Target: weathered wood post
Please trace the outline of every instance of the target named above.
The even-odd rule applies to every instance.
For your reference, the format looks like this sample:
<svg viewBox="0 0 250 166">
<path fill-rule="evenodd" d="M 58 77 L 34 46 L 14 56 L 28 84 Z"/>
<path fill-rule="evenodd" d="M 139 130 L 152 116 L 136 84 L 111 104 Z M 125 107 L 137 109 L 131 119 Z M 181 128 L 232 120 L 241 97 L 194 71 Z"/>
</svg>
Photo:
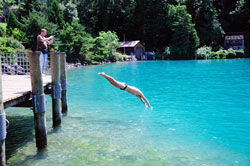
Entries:
<svg viewBox="0 0 250 166">
<path fill-rule="evenodd" d="M 65 52 L 61 52 L 60 55 L 60 76 L 61 84 L 62 92 L 61 96 L 62 108 L 62 112 L 63 114 L 67 113 L 68 109 L 67 102 L 67 88 L 66 73 L 66 54 Z"/>
<path fill-rule="evenodd" d="M 1 145 L 0 150 L 0 166 L 5 166 L 6 164 L 5 145 L 6 133 L 6 115 L 4 111 L 3 102 L 2 85 L 2 77 L 1 68 L 0 70 L 0 147 Z"/>
<path fill-rule="evenodd" d="M 59 126 L 61 123 L 61 93 L 60 76 L 60 53 L 52 52 L 51 53 L 51 61 L 52 85 L 52 103 L 53 121 L 53 127 Z"/>
<path fill-rule="evenodd" d="M 45 116 L 46 108 L 45 96 L 44 92 L 42 75 L 41 62 L 41 58 L 39 50 L 34 52 L 30 52 L 28 53 L 29 57 L 30 75 L 31 76 L 32 94 L 33 107 L 34 119 L 35 129 L 36 141 L 36 145 L 38 149 L 39 149 L 43 148 L 47 146 L 47 139 L 46 120 L 46 114 Z"/>
</svg>

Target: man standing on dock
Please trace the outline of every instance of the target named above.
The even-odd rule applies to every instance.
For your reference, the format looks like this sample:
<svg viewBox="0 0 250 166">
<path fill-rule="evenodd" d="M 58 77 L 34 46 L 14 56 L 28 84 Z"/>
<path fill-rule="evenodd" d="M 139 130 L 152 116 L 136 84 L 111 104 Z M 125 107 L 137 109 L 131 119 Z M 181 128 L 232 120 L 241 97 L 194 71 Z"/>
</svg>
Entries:
<svg viewBox="0 0 250 166">
<path fill-rule="evenodd" d="M 41 31 L 40 35 L 37 36 L 37 51 L 40 51 L 41 53 L 42 70 L 43 75 L 45 73 L 45 69 L 48 53 L 48 45 L 52 44 L 54 40 L 54 36 L 51 36 L 48 38 L 45 37 L 47 33 L 47 30 L 45 29 L 41 29 Z"/>
</svg>

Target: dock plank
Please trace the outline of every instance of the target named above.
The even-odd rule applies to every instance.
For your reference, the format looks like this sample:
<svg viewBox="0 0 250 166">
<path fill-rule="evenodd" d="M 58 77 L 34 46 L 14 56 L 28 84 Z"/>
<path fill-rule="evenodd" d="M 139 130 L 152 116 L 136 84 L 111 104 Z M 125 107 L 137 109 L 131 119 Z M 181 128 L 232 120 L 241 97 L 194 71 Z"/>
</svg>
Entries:
<svg viewBox="0 0 250 166">
<path fill-rule="evenodd" d="M 2 75 L 3 97 L 4 104 L 5 103 L 10 102 L 19 98 L 26 96 L 27 99 L 27 97 L 31 92 L 31 83 L 30 76 L 28 75 Z M 43 76 L 43 85 L 45 86 L 51 83 L 51 76 L 49 75 L 45 76 Z"/>
</svg>

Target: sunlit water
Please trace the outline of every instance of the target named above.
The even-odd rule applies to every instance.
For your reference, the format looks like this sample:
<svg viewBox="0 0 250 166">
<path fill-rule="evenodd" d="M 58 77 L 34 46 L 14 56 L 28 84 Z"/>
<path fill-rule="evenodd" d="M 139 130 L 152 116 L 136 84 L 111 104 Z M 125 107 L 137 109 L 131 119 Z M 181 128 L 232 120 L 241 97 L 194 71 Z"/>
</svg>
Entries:
<svg viewBox="0 0 250 166">
<path fill-rule="evenodd" d="M 7 161 L 9 166 L 51 166 L 74 165 L 113 166 L 180 166 L 184 165 L 197 166 L 250 166 L 250 59 L 243 60 L 182 61 L 167 61 L 124 63 L 112 64 L 101 66 L 92 66 L 68 71 L 68 97 L 69 111 L 68 115 L 63 117 L 61 128 L 56 130 L 52 128 L 51 98 L 47 96 L 47 115 L 48 147 L 46 151 L 37 153 L 35 144 L 32 109 L 15 108 L 7 109 L 7 118 L 11 121 L 11 126 L 8 130 L 7 147 Z M 110 85 L 103 77 L 96 75 L 102 70 L 118 80 L 137 87 L 143 92 L 153 106 L 153 110 L 146 109 L 139 99 Z"/>
</svg>

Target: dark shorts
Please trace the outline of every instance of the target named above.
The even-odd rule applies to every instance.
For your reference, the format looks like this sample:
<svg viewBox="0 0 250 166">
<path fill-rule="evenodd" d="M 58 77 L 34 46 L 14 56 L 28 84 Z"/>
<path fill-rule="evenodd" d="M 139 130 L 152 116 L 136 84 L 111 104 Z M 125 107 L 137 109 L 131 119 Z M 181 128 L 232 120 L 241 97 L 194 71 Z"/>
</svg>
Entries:
<svg viewBox="0 0 250 166">
<path fill-rule="evenodd" d="M 124 88 L 120 88 L 120 90 L 125 90 L 128 86 L 125 82 L 125 87 Z"/>
</svg>

